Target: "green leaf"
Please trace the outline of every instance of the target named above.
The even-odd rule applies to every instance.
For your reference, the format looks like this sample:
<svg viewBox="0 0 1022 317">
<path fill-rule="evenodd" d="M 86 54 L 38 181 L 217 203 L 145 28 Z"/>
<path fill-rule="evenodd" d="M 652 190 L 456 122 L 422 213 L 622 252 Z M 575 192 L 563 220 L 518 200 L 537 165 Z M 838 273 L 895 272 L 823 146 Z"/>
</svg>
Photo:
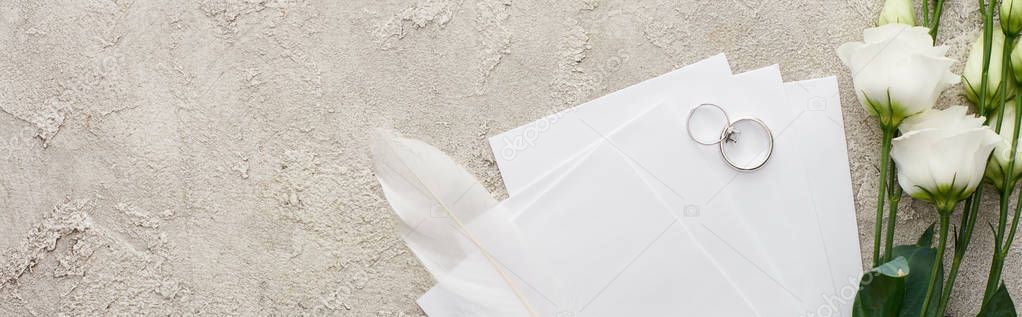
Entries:
<svg viewBox="0 0 1022 317">
<path fill-rule="evenodd" d="M 853 317 L 885 317 L 894 316 L 899 312 L 905 292 L 906 279 L 910 272 L 909 262 L 903 257 L 899 256 L 893 260 L 865 273 L 860 282 L 860 288 L 853 305 Z"/>
<path fill-rule="evenodd" d="M 989 301 L 977 316 L 978 317 L 1017 317 L 1014 305 L 1009 293 L 1003 284 L 1001 284 L 997 291 L 993 295 Z"/>
<path fill-rule="evenodd" d="M 924 232 L 917 241 L 916 246 L 925 247 L 931 247 L 934 235 L 934 223 L 931 224 Z"/>
<path fill-rule="evenodd" d="M 892 252 L 893 256 L 902 257 L 906 259 L 911 272 L 913 273 L 906 278 L 905 293 L 898 316 L 913 317 L 919 317 L 928 285 L 930 275 L 935 265 L 939 270 L 937 284 L 931 297 L 927 317 L 934 316 L 940 316 L 938 309 L 942 286 L 943 276 L 942 263 L 936 259 L 937 249 L 927 246 L 916 245 L 904 245 L 895 247 Z M 932 235 L 932 230 L 928 229 L 922 236 Z M 920 241 L 925 239 L 920 237 Z"/>
</svg>

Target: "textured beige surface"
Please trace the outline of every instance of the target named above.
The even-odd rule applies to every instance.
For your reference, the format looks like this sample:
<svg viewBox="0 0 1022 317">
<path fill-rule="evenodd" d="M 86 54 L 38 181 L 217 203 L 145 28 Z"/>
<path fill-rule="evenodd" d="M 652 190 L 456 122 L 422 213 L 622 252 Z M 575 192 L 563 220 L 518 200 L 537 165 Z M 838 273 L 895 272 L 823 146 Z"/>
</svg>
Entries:
<svg viewBox="0 0 1022 317">
<path fill-rule="evenodd" d="M 475 0 L 362 1 L 242 0 L 229 1 L 29 0 L 0 3 L 0 226 L 0 315 L 126 315 L 131 314 L 421 316 L 414 300 L 432 284 L 430 277 L 399 241 L 385 201 L 369 167 L 366 139 L 372 127 L 390 127 L 439 146 L 480 176 L 499 197 L 505 195 L 485 137 L 720 52 L 727 53 L 736 72 L 779 62 L 788 81 L 839 74 L 864 251 L 870 252 L 878 132 L 852 95 L 848 76 L 832 51 L 841 42 L 861 39 L 860 30 L 872 23 L 881 0 L 814 1 L 720 0 L 605 0 L 545 1 Z M 984 222 L 993 219 L 988 208 L 976 229 L 977 237 L 952 304 L 956 317 L 974 313 L 992 242 Z M 941 41 L 952 45 L 952 56 L 962 59 L 977 27 L 976 1 L 948 1 Z M 926 204 L 906 201 L 899 222 L 899 241 L 910 242 L 935 218 Z M 1022 296 L 1018 251 L 1012 252 L 1005 275 L 1013 293 Z M 960 86 L 945 93 L 944 105 L 956 102 Z"/>
</svg>

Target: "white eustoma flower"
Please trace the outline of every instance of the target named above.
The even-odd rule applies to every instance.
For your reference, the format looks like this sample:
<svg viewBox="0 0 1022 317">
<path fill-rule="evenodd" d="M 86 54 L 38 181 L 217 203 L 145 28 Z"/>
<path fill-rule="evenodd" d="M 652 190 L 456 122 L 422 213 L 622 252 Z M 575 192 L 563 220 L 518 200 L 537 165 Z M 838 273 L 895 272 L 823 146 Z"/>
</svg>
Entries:
<svg viewBox="0 0 1022 317">
<path fill-rule="evenodd" d="M 1005 107 L 999 134 L 1000 141 L 995 148 L 986 168 L 986 176 L 990 183 L 999 189 L 1004 185 L 1004 175 L 1006 174 L 1011 158 L 1012 137 L 1014 136 L 1014 118 L 1015 114 L 1014 105 L 1014 101 L 1009 101 Z M 1015 157 L 1017 158 L 1012 167 L 1012 179 L 1015 180 L 1022 175 L 1022 153 L 1019 153 L 1022 147 L 1017 147 Z"/>
<path fill-rule="evenodd" d="M 914 8 L 913 0 L 887 0 L 884 5 L 879 18 L 878 25 L 884 25 L 892 23 L 898 23 L 910 25 L 915 25 Z"/>
<path fill-rule="evenodd" d="M 967 115 L 967 108 L 960 106 L 955 106 L 946 110 L 930 111 L 908 118 L 901 126 L 902 136 L 894 139 L 891 155 L 897 166 L 899 183 L 905 191 L 915 198 L 935 203 L 939 209 L 950 206 L 967 197 L 977 188 L 983 178 L 987 160 L 992 150 L 1002 140 L 992 129 L 984 125 L 984 118 Z"/>
<path fill-rule="evenodd" d="M 851 42 L 841 45 L 837 50 L 840 59 L 850 70 L 859 101 L 871 115 L 879 116 L 882 124 L 889 127 L 895 127 L 906 117 L 931 109 L 943 90 L 959 81 L 959 77 L 949 71 L 955 60 L 945 57 L 948 47 L 942 46 L 935 47 L 926 27 L 917 27 L 896 23 L 865 29 L 863 33 L 864 42 Z"/>
<path fill-rule="evenodd" d="M 992 37 L 988 74 L 987 73 L 988 83 L 985 93 L 980 93 L 981 88 L 983 65 L 983 36 L 981 31 L 978 39 L 972 45 L 970 52 L 963 70 L 962 79 L 967 98 L 974 103 L 978 102 L 979 96 L 985 96 L 988 105 L 992 105 L 995 100 L 1003 76 L 1001 66 L 1002 62 L 1003 48 L 1005 41 L 1005 37 L 999 28 L 995 28 Z M 1008 85 L 1009 93 L 1009 99 L 1013 93 L 1013 89 L 1014 85 Z M 998 107 L 991 106 L 986 108 L 991 111 Z"/>
</svg>

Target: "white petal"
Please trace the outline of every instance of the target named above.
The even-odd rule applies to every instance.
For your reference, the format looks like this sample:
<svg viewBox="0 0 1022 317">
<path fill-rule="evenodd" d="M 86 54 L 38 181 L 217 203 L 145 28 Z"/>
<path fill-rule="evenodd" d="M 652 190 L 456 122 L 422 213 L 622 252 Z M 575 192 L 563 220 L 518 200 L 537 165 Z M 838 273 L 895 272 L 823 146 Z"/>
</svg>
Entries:
<svg viewBox="0 0 1022 317">
<path fill-rule="evenodd" d="M 927 158 L 931 157 L 932 144 L 939 138 L 939 131 L 931 129 L 910 131 L 899 137 L 894 139 L 891 152 L 891 157 L 896 163 L 900 185 L 907 192 L 916 198 L 923 189 L 930 190 L 936 189 L 936 184 L 931 175 Z"/>
<path fill-rule="evenodd" d="M 914 47 L 928 47 L 932 46 L 932 39 L 929 34 L 929 29 L 925 27 L 917 27 L 901 24 L 889 24 L 873 28 L 868 28 L 863 31 L 864 43 L 878 43 L 893 40 L 897 42 L 902 42 Z"/>
<path fill-rule="evenodd" d="M 1014 101 L 1011 101 L 1005 106 L 999 134 L 1000 140 L 993 151 L 992 160 L 1002 167 L 1006 167 L 1007 162 L 1010 160 L 1011 144 L 1011 139 L 1014 133 Z M 1022 159 L 1016 161 L 1016 167 L 1022 165 Z M 1017 167 L 1015 171 L 1019 171 Z M 1017 156 L 1021 158 L 1022 156 Z"/>
<path fill-rule="evenodd" d="M 995 148 L 993 155 L 1001 162 L 1007 163 L 1010 159 L 1011 143 L 1011 139 L 1014 134 L 1014 118 L 1015 112 L 1014 107 L 1015 103 L 1020 101 L 1017 99 L 1008 103 L 1004 109 L 1002 124 L 1000 132 L 1001 142 L 999 142 Z M 1016 158 L 1014 169 L 1015 174 L 1022 173 L 1022 146 L 1021 146 L 1016 149 Z M 1021 130 L 1018 139 L 1022 140 L 1022 132 Z M 1018 143 L 1022 145 L 1022 141 Z"/>
<path fill-rule="evenodd" d="M 870 44 L 854 43 L 847 43 L 840 48 L 846 54 L 847 62 L 854 78 L 864 72 L 890 72 L 890 67 L 898 66 L 900 64 L 911 55 L 903 53 L 905 48 L 898 48 L 896 43 L 876 43 Z"/>
<path fill-rule="evenodd" d="M 968 190 L 970 193 L 977 188 L 982 180 L 982 177 L 986 167 L 986 163 L 992 151 L 1001 141 L 1000 137 L 988 127 L 982 127 L 974 130 L 973 135 L 974 140 L 971 140 L 977 145 L 975 149 L 975 155 L 970 158 L 969 167 L 973 168 L 972 172 L 975 176 L 970 180 Z"/>
<path fill-rule="evenodd" d="M 945 75 L 954 61 L 946 58 L 938 58 L 919 55 L 915 55 L 894 69 L 890 70 L 894 75 L 896 79 L 892 79 L 891 94 L 892 99 L 905 107 L 906 114 L 912 114 L 931 109 L 935 105 L 940 93 L 948 87 L 949 83 Z"/>
<path fill-rule="evenodd" d="M 862 106 L 871 114 L 876 114 L 872 107 L 877 106 L 881 112 L 889 112 L 890 102 L 889 88 L 890 86 L 889 72 L 873 71 L 865 71 L 860 73 L 852 79 Z M 873 102 L 872 106 L 867 102 Z"/>
<path fill-rule="evenodd" d="M 836 51 L 839 58 L 842 62 L 844 64 L 849 68 L 851 73 L 857 73 L 859 70 L 856 64 L 852 64 L 853 59 L 853 55 L 861 49 L 861 48 L 867 44 L 860 42 L 850 42 L 840 45 Z"/>
<path fill-rule="evenodd" d="M 954 188 L 963 188 L 968 186 L 974 178 L 981 178 L 982 172 L 977 176 L 973 167 L 969 166 L 972 162 L 979 146 L 975 143 L 976 139 L 975 132 L 966 132 L 948 136 L 937 141 L 933 145 L 936 151 L 929 159 L 930 172 L 934 180 L 938 186 L 946 186 L 950 185 Z"/>
</svg>

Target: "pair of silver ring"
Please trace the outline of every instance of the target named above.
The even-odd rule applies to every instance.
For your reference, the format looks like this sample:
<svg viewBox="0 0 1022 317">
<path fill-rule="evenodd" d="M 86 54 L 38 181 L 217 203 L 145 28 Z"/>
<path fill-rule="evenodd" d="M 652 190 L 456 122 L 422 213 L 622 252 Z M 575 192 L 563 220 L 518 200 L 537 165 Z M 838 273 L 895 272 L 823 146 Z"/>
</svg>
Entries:
<svg viewBox="0 0 1022 317">
<path fill-rule="evenodd" d="M 764 166 L 771 156 L 774 146 L 774 140 L 772 132 L 769 128 L 762 120 L 752 117 L 741 117 L 733 121 L 729 117 L 727 111 L 715 104 L 707 103 L 703 103 L 690 110 L 686 124 L 689 136 L 694 141 L 700 144 L 707 145 L 718 145 L 721 154 L 725 162 L 732 167 L 740 171 L 751 171 L 756 170 Z M 735 129 L 735 125 L 742 122 L 750 122 L 759 125 L 766 133 L 768 142 L 766 152 L 762 159 L 754 162 L 748 165 L 741 165 L 734 161 L 728 154 L 725 148 L 725 143 L 738 143 L 737 134 L 741 132 Z M 702 140 L 698 139 L 692 129 L 692 124 L 693 114 L 698 110 L 705 107 L 712 107 L 721 113 L 724 118 L 724 124 L 718 138 L 713 140 Z"/>
</svg>

